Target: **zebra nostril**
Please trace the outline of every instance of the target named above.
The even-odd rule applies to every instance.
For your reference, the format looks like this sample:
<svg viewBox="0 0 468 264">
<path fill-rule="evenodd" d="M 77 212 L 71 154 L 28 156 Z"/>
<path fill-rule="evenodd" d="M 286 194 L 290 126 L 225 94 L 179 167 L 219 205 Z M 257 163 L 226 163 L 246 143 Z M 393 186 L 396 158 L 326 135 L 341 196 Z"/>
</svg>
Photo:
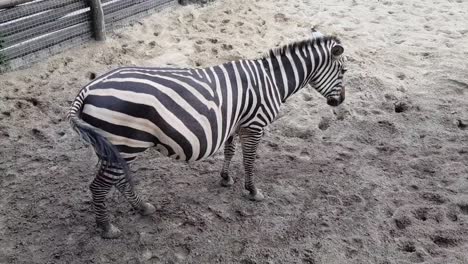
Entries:
<svg viewBox="0 0 468 264">
<path fill-rule="evenodd" d="M 331 106 L 337 106 L 341 103 L 340 100 L 335 97 L 331 97 L 327 98 L 327 104 Z"/>
<path fill-rule="evenodd" d="M 327 98 L 327 104 L 331 106 L 337 106 L 341 104 L 345 99 L 345 97 L 344 88 L 339 95 L 335 96 L 331 96 Z"/>
</svg>

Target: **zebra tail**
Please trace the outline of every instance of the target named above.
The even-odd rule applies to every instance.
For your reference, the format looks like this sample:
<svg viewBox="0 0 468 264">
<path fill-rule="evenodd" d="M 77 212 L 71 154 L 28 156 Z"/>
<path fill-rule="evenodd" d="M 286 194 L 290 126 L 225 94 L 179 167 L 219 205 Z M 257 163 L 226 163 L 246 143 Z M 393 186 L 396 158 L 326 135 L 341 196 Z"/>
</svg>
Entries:
<svg viewBox="0 0 468 264">
<path fill-rule="evenodd" d="M 75 111 L 71 111 L 68 116 L 71 125 L 74 131 L 76 131 L 82 140 L 89 144 L 93 146 L 94 149 L 100 160 L 101 166 L 103 163 L 106 168 L 113 164 L 117 164 L 122 169 L 127 180 L 131 185 L 133 182 L 130 172 L 128 164 L 114 145 L 110 143 L 108 139 L 104 136 L 95 128 L 84 121 L 78 117 Z"/>
</svg>

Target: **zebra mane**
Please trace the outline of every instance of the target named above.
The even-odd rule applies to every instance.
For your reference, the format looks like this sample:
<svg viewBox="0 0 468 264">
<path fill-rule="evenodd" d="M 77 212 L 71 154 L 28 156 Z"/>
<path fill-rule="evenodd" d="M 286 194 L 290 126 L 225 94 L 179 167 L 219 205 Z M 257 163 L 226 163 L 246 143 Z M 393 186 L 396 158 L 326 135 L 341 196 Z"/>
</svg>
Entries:
<svg viewBox="0 0 468 264">
<path fill-rule="evenodd" d="M 265 57 L 269 57 L 280 56 L 284 55 L 291 51 L 293 51 L 297 49 L 301 49 L 305 47 L 313 45 L 318 42 L 323 41 L 323 42 L 334 41 L 339 44 L 341 44 L 341 41 L 335 36 L 315 36 L 313 38 L 288 44 L 281 47 L 275 48 L 270 50 Z"/>
</svg>

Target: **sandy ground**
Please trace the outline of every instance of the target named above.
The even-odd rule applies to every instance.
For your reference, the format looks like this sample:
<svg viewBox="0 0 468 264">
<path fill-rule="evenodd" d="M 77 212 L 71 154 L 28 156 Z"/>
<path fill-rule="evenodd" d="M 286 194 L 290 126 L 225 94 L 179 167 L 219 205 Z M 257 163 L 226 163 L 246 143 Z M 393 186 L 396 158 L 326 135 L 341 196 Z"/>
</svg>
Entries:
<svg viewBox="0 0 468 264">
<path fill-rule="evenodd" d="M 279 0 L 220 0 L 203 8 L 189 7 L 178 8 L 159 13 L 112 34 L 106 44 L 92 44 L 66 52 L 23 70 L 0 75 L 0 263 L 351 263 L 394 264 L 417 263 L 468 263 L 468 2 L 461 0 L 366 1 L 362 0 L 299 1 Z M 95 229 L 88 186 L 94 176 L 96 160 L 91 149 L 80 142 L 64 118 L 71 100 L 92 75 L 98 75 L 120 65 L 153 65 L 206 66 L 241 58 L 256 58 L 275 46 L 306 38 L 311 26 L 317 26 L 322 32 L 335 33 L 342 39 L 348 59 L 347 98 L 343 107 L 332 110 L 313 89 L 305 89 L 288 101 L 279 119 L 269 127 L 260 149 L 257 165 L 258 185 L 268 196 L 264 203 L 251 203 L 242 196 L 242 170 L 239 152 L 231 167 L 237 183 L 231 190 L 219 187 L 218 183 L 222 160 L 221 154 L 202 162 L 188 164 L 170 160 L 151 150 L 140 158 L 132 168 L 138 180 L 137 187 L 141 194 L 157 206 L 157 211 L 152 217 L 139 217 L 116 191 L 111 193 L 108 204 L 116 224 L 124 230 L 123 238 L 110 241 L 101 239 Z"/>
</svg>

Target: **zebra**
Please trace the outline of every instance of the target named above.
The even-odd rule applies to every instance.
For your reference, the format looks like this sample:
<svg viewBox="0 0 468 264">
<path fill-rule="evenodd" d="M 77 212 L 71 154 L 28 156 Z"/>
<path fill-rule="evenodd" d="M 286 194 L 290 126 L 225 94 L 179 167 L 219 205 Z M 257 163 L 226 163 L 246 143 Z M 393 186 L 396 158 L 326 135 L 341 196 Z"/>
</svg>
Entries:
<svg viewBox="0 0 468 264">
<path fill-rule="evenodd" d="M 255 184 L 253 171 L 256 152 L 265 127 L 275 120 L 282 104 L 291 96 L 309 84 L 325 97 L 328 105 L 338 107 L 345 99 L 343 76 L 346 71 L 341 41 L 335 36 L 327 36 L 314 32 L 311 38 L 273 49 L 258 59 L 233 61 L 206 68 L 174 68 L 120 67 L 97 78 L 81 89 L 72 104 L 67 117 L 72 127 L 84 141 L 92 145 L 100 161 L 98 172 L 90 186 L 96 222 L 103 238 L 117 238 L 122 232 L 110 222 L 105 201 L 106 196 L 114 185 L 135 209 L 144 216 L 155 212 L 155 207 L 135 193 L 128 167 L 137 156 L 150 147 L 154 147 L 162 154 L 179 160 L 194 161 L 210 157 L 224 146 L 224 160 L 221 172 L 220 185 L 228 187 L 234 184 L 233 178 L 229 174 L 229 167 L 236 148 L 236 138 L 240 137 L 245 175 L 244 185 L 250 200 L 261 201 L 265 197 Z"/>
</svg>

